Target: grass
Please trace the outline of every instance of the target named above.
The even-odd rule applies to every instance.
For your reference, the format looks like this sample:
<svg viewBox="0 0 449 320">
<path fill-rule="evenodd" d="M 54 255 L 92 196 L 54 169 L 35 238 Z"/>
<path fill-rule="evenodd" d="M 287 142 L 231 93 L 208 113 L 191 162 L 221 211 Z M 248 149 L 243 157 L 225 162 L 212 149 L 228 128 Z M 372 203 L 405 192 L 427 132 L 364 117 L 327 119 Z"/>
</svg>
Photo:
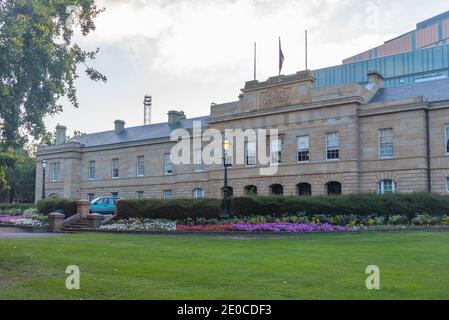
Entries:
<svg viewBox="0 0 449 320">
<path fill-rule="evenodd" d="M 65 235 L 57 237 L 26 239 L 0 239 L 0 299 L 449 299 L 449 232 L 392 232 L 387 233 L 341 234 L 313 234 L 279 238 L 226 238 L 215 236 L 169 236 L 94 234 Z M 68 265 L 78 265 L 81 271 L 81 289 L 76 292 L 65 289 L 65 270 Z M 369 265 L 379 265 L 381 272 L 381 290 L 370 291 L 365 288 L 365 268 Z"/>
</svg>

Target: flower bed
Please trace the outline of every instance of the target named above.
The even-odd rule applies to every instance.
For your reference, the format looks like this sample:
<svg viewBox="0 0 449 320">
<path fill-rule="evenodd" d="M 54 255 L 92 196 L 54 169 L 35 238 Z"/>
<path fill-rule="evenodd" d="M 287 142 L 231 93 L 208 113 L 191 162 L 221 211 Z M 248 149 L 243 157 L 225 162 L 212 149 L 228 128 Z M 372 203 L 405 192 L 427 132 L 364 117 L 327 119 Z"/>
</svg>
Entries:
<svg viewBox="0 0 449 320">
<path fill-rule="evenodd" d="M 46 217 L 37 213 L 36 210 L 30 210 L 25 212 L 21 215 L 1 215 L 0 218 L 0 223 L 2 223 L 20 226 L 44 226 L 48 225 L 48 221 Z"/>
<path fill-rule="evenodd" d="M 195 226 L 187 225 L 177 225 L 176 227 L 176 231 L 185 232 L 227 232 L 236 231 L 234 225 L 224 224 L 222 225 L 218 224 L 216 225 L 193 225 Z"/>
<path fill-rule="evenodd" d="M 176 222 L 174 221 L 164 220 L 160 219 L 156 220 L 146 219 L 133 219 L 125 220 L 119 220 L 112 224 L 100 226 L 101 231 L 102 230 L 130 231 L 176 231 Z"/>
<path fill-rule="evenodd" d="M 335 226 L 328 224 L 306 224 L 284 223 L 264 223 L 260 224 L 239 224 L 233 225 L 234 231 L 259 232 L 283 232 L 298 233 L 321 232 L 349 231 L 351 229 L 344 227 L 339 226 Z"/>
</svg>

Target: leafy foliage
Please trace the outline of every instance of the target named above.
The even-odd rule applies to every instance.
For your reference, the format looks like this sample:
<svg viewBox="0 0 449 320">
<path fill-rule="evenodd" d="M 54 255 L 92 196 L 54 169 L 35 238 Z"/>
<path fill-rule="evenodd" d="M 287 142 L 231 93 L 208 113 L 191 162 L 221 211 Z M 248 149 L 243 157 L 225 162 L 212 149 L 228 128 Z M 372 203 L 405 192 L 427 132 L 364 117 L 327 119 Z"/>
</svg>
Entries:
<svg viewBox="0 0 449 320">
<path fill-rule="evenodd" d="M 74 83 L 78 76 L 78 66 L 83 66 L 87 75 L 94 81 L 106 81 L 106 77 L 86 64 L 97 57 L 98 49 L 91 52 L 82 50 L 77 44 L 72 41 L 74 32 L 66 23 L 71 14 L 66 8 L 76 5 L 80 10 L 76 20 L 76 25 L 84 37 L 95 29 L 94 19 L 104 10 L 97 7 L 94 0 L 53 0 L 49 1 L 27 0 L 0 1 L 0 118 L 1 124 L 0 131 L 3 147 L 20 147 L 27 142 L 29 134 L 38 139 L 45 133 L 44 116 L 53 115 L 62 111 L 62 105 L 58 102 L 61 97 L 66 96 L 74 107 L 79 107 Z"/>
<path fill-rule="evenodd" d="M 281 196 L 263 197 L 237 197 L 232 199 L 232 207 L 233 217 L 270 216 L 274 218 L 289 216 L 302 216 L 307 217 L 309 222 L 312 217 L 316 223 L 329 223 L 337 225 L 346 225 L 366 223 L 368 219 L 373 219 L 372 224 L 382 224 L 380 220 L 386 221 L 391 215 L 394 222 L 399 215 L 401 221 L 411 219 L 419 215 L 441 216 L 449 214 L 449 196 L 427 193 L 415 193 L 413 194 L 390 194 L 386 195 L 370 194 L 355 194 L 338 197 L 321 196 L 311 197 L 285 197 Z M 213 199 L 197 200 L 185 199 L 163 200 L 142 199 L 144 200 L 122 200 L 118 202 L 117 207 L 118 217 L 122 219 L 137 218 L 183 220 L 189 218 L 218 218 L 221 208 L 221 201 Z"/>
<path fill-rule="evenodd" d="M 53 212 L 61 212 L 65 214 L 66 218 L 72 216 L 76 214 L 76 201 L 68 199 L 44 199 L 46 200 L 41 200 L 37 202 L 37 209 L 40 214 L 47 215 Z"/>
</svg>

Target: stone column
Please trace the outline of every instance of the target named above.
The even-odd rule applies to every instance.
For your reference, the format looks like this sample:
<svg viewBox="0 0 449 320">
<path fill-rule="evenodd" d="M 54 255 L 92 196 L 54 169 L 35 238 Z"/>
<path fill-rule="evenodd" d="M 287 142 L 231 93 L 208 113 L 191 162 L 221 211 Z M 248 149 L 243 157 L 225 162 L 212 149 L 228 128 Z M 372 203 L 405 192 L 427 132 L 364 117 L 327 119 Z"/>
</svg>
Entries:
<svg viewBox="0 0 449 320">
<path fill-rule="evenodd" d="M 88 223 L 88 227 L 92 229 L 96 229 L 103 223 L 104 217 L 103 215 L 99 214 L 89 214 L 87 217 Z"/>
<path fill-rule="evenodd" d="M 65 215 L 60 213 L 50 213 L 48 216 L 48 220 L 49 226 L 48 228 L 49 232 L 61 232 L 63 226 Z"/>
<path fill-rule="evenodd" d="M 79 214 L 81 220 L 86 219 L 89 214 L 89 206 L 90 204 L 88 200 L 78 200 L 77 203 L 77 214 Z"/>
</svg>

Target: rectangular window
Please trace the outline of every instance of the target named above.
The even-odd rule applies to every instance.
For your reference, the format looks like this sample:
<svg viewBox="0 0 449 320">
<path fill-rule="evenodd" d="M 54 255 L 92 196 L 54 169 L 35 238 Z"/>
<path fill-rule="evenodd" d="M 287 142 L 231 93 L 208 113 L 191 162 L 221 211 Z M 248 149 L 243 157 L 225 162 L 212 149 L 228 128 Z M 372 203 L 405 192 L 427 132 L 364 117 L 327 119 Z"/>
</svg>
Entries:
<svg viewBox="0 0 449 320">
<path fill-rule="evenodd" d="M 120 159 L 116 158 L 112 160 L 112 178 L 119 178 L 119 160 Z"/>
<path fill-rule="evenodd" d="M 446 124 L 445 127 L 445 139 L 446 141 L 445 140 L 446 147 L 445 145 L 446 153 L 448 156 L 449 154 L 449 124 Z"/>
<path fill-rule="evenodd" d="M 113 198 L 118 198 L 119 197 L 119 193 L 117 192 L 112 192 L 111 195 Z"/>
<path fill-rule="evenodd" d="M 256 149 L 256 142 L 254 141 L 247 141 L 245 144 L 245 165 L 248 167 L 256 166 L 257 162 Z"/>
<path fill-rule="evenodd" d="M 171 200 L 172 198 L 172 190 L 164 190 L 163 193 L 163 199 L 166 200 Z"/>
<path fill-rule="evenodd" d="M 144 197 L 144 192 L 143 191 L 139 191 L 135 194 L 137 195 L 137 199 L 143 199 Z"/>
<path fill-rule="evenodd" d="M 282 140 L 279 138 L 275 139 L 271 139 L 270 142 L 270 160 L 272 164 L 278 164 L 282 163 Z"/>
<path fill-rule="evenodd" d="M 196 199 L 203 199 L 204 197 L 204 190 L 200 188 L 198 188 L 193 191 L 193 198 Z"/>
<path fill-rule="evenodd" d="M 57 182 L 61 181 L 60 178 L 60 162 L 55 162 L 50 164 L 49 181 L 52 182 Z"/>
<path fill-rule="evenodd" d="M 88 176 L 89 180 L 95 180 L 96 178 L 95 165 L 95 161 L 89 161 L 88 172 Z"/>
<path fill-rule="evenodd" d="M 298 137 L 297 146 L 298 157 L 297 161 L 300 162 L 307 162 L 310 160 L 309 141 L 309 136 L 301 136 L 303 137 Z"/>
<path fill-rule="evenodd" d="M 204 169 L 202 161 L 202 151 L 201 149 L 197 149 L 193 151 L 194 170 L 196 172 L 202 172 Z"/>
<path fill-rule="evenodd" d="M 339 137 L 338 133 L 328 133 L 326 136 L 326 154 L 327 160 L 337 160 L 340 158 L 339 141 Z"/>
<path fill-rule="evenodd" d="M 449 177 L 446 177 L 446 192 L 449 193 Z"/>
<path fill-rule="evenodd" d="M 390 129 L 380 129 L 379 132 L 379 154 L 380 158 L 386 158 L 393 157 L 394 152 L 393 145 L 393 129 L 389 128 Z"/>
<path fill-rule="evenodd" d="M 89 193 L 88 196 L 88 201 L 91 203 L 95 198 L 95 194 L 93 193 Z"/>
<path fill-rule="evenodd" d="M 145 174 L 145 167 L 144 163 L 145 159 L 144 156 L 138 156 L 137 159 L 137 176 L 139 177 L 143 177 Z"/>
<path fill-rule="evenodd" d="M 172 175 L 173 173 L 173 166 L 170 157 L 170 153 L 166 153 L 165 155 L 164 153 L 164 174 L 167 175 Z"/>
</svg>

